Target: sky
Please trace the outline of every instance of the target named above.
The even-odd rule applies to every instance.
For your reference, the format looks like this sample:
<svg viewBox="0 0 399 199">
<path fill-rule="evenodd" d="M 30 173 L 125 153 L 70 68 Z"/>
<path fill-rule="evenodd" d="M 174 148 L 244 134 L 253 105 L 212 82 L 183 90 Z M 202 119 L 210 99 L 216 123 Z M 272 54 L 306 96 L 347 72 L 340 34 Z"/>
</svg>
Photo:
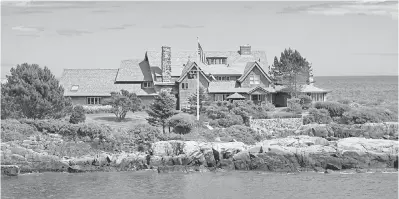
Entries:
<svg viewBox="0 0 399 199">
<path fill-rule="evenodd" d="M 282 51 L 287 48 L 292 48 L 297 50 L 312 63 L 314 76 L 354 76 L 377 75 L 398 75 L 398 1 L 370 1 L 352 2 L 270 2 L 125 2 L 40 2 L 36 1 L 14 2 L 2 2 L 1 13 L 1 77 L 4 78 L 11 68 L 21 63 L 37 64 L 48 67 L 57 77 L 61 76 L 63 69 L 70 68 L 118 68 L 122 60 L 138 58 L 144 58 L 145 50 L 160 50 L 162 45 L 171 46 L 172 54 L 174 50 L 196 50 L 197 35 L 204 50 L 239 50 L 239 45 L 251 44 L 253 50 L 266 50 L 269 65 L 271 65 L 275 56 L 279 57 Z"/>
</svg>

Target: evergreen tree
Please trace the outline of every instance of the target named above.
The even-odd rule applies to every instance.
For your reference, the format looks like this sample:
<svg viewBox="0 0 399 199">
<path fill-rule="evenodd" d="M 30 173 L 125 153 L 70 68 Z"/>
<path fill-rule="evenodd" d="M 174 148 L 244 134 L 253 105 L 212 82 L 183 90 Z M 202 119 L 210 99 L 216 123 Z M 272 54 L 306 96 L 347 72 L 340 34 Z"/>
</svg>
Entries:
<svg viewBox="0 0 399 199">
<path fill-rule="evenodd" d="M 70 118 L 69 122 L 75 124 L 86 122 L 85 121 L 86 118 L 84 108 L 80 105 L 78 105 L 74 107 L 71 115 Z"/>
<path fill-rule="evenodd" d="M 153 102 L 151 103 L 147 112 L 149 116 L 149 118 L 147 118 L 148 123 L 154 126 L 162 126 L 163 130 L 163 133 L 165 133 L 165 128 L 167 124 L 169 118 L 177 113 L 176 108 L 175 110 L 176 104 L 176 98 L 167 91 L 166 90 L 162 90 L 155 98 Z"/>
<path fill-rule="evenodd" d="M 36 119 L 53 118 L 60 118 L 66 115 L 72 108 L 70 99 L 64 97 L 64 88 L 58 84 L 59 82 L 47 67 L 41 68 L 36 64 L 31 64 L 23 63 L 25 64 L 18 65 L 10 70 L 11 75 L 7 77 L 7 83 L 1 86 L 1 103 L 2 109 L 1 118 L 4 119 L 10 117 L 23 117 Z"/>
<path fill-rule="evenodd" d="M 192 94 L 188 99 L 190 106 L 190 113 L 196 115 L 197 113 L 197 92 L 196 92 Z M 200 87 L 199 92 L 200 100 L 199 98 L 200 111 L 201 113 L 202 108 L 204 103 L 209 100 L 209 98 L 203 87 Z"/>
<path fill-rule="evenodd" d="M 303 85 L 307 83 L 312 69 L 310 63 L 304 58 L 301 55 L 297 50 L 293 50 L 290 48 L 284 50 L 281 54 L 279 62 L 277 61 L 277 57 L 275 57 L 273 67 L 271 73 L 273 75 L 275 80 L 285 85 L 286 87 L 286 91 L 290 92 L 291 96 L 297 96 L 298 93 Z"/>
</svg>

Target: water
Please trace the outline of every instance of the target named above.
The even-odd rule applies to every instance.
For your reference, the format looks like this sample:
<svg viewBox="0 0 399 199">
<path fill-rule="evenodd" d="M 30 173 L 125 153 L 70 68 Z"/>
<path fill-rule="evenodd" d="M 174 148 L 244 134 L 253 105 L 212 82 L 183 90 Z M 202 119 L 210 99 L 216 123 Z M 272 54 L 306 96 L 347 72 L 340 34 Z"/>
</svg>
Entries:
<svg viewBox="0 0 399 199">
<path fill-rule="evenodd" d="M 1 198 L 91 198 L 95 199 L 104 198 L 176 198 L 211 198 L 228 199 L 235 198 L 239 199 L 248 198 L 254 199 L 259 198 L 264 199 L 269 198 L 286 199 L 321 199 L 342 199 L 346 198 L 355 199 L 391 199 L 398 198 L 398 178 L 397 173 L 386 173 L 324 174 L 311 172 L 296 174 L 263 173 L 251 171 L 247 172 L 232 171 L 232 172 L 177 174 L 159 174 L 148 171 L 139 172 L 113 172 L 81 173 L 77 174 L 61 173 L 27 174 L 16 177 L 2 177 Z"/>
</svg>

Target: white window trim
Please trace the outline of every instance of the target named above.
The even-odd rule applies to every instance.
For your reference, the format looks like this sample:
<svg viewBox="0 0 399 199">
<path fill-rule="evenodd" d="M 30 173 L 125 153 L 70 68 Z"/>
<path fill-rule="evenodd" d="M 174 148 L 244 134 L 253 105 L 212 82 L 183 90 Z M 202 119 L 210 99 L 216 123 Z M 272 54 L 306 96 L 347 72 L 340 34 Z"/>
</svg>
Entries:
<svg viewBox="0 0 399 199">
<path fill-rule="evenodd" d="M 143 82 L 142 86 L 143 84 L 143 88 L 152 88 L 152 82 Z"/>
<path fill-rule="evenodd" d="M 86 104 L 90 105 L 94 105 L 101 104 L 101 97 L 87 97 L 86 100 Z"/>
</svg>

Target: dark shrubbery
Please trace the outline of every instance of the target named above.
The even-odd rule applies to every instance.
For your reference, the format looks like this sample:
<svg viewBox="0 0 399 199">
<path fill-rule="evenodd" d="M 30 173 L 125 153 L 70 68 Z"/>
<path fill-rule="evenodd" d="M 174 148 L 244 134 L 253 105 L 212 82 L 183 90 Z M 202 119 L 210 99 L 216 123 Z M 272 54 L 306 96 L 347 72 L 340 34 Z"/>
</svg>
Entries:
<svg viewBox="0 0 399 199">
<path fill-rule="evenodd" d="M 78 105 L 74 107 L 71 115 L 70 118 L 69 122 L 73 124 L 84 123 L 86 118 L 85 113 L 85 111 L 81 105 Z"/>
<path fill-rule="evenodd" d="M 219 126 L 221 127 L 225 127 L 225 128 L 235 125 L 241 125 L 243 124 L 243 120 L 241 116 L 240 115 L 236 115 L 232 114 L 231 115 L 227 115 L 227 117 L 219 119 L 218 122 Z"/>
<path fill-rule="evenodd" d="M 234 139 L 237 141 L 242 142 L 246 144 L 254 144 L 259 141 L 260 141 L 260 136 L 257 135 L 259 134 L 249 127 L 240 125 L 233 125 L 228 128 L 224 129 L 219 129 L 211 130 L 213 131 L 207 133 L 207 139 L 213 140 L 217 137 L 220 137 L 222 141 L 231 141 Z"/>
<path fill-rule="evenodd" d="M 358 108 L 360 109 L 355 109 L 345 112 L 342 117 L 342 122 L 346 124 L 355 124 L 374 123 L 383 122 L 398 121 L 398 118 L 396 114 L 388 110 L 379 109 L 377 108 Z"/>
<path fill-rule="evenodd" d="M 310 96 L 306 95 L 301 95 L 297 97 L 300 99 L 300 104 L 303 110 L 304 109 L 306 110 L 310 108 L 312 104 L 312 100 Z"/>
<path fill-rule="evenodd" d="M 37 132 L 36 128 L 33 127 L 27 124 L 20 123 L 19 121 L 11 119 L 6 119 L 8 120 L 2 120 L 1 123 L 1 140 L 2 142 L 13 141 L 21 141 L 25 139 L 29 136 Z"/>
<path fill-rule="evenodd" d="M 317 123 L 318 124 L 328 124 L 332 122 L 332 120 L 329 114 L 328 110 L 324 109 L 318 109 L 312 108 L 310 109 L 309 110 L 309 115 L 305 116 L 303 120 L 303 124 Z"/>
<path fill-rule="evenodd" d="M 195 117 L 192 115 L 185 113 L 180 113 L 171 117 L 168 122 L 168 126 L 173 127 L 175 132 L 179 134 L 185 134 L 189 133 L 195 124 Z"/>
<path fill-rule="evenodd" d="M 148 124 L 139 124 L 135 126 L 128 130 L 128 135 L 130 140 L 132 140 L 139 151 L 143 151 L 149 148 L 151 143 L 158 141 L 162 141 L 167 139 L 166 138 L 161 132 L 159 129 Z"/>
<path fill-rule="evenodd" d="M 350 107 L 347 105 L 336 102 L 315 102 L 314 105 L 315 108 L 318 109 L 325 109 L 329 111 L 330 117 L 340 117 L 344 114 L 343 113 L 350 110 Z"/>
<path fill-rule="evenodd" d="M 302 112 L 302 108 L 300 103 L 300 99 L 298 98 L 290 98 L 292 99 L 288 99 L 287 102 L 288 111 L 293 113 L 297 113 L 298 114 Z"/>
</svg>

